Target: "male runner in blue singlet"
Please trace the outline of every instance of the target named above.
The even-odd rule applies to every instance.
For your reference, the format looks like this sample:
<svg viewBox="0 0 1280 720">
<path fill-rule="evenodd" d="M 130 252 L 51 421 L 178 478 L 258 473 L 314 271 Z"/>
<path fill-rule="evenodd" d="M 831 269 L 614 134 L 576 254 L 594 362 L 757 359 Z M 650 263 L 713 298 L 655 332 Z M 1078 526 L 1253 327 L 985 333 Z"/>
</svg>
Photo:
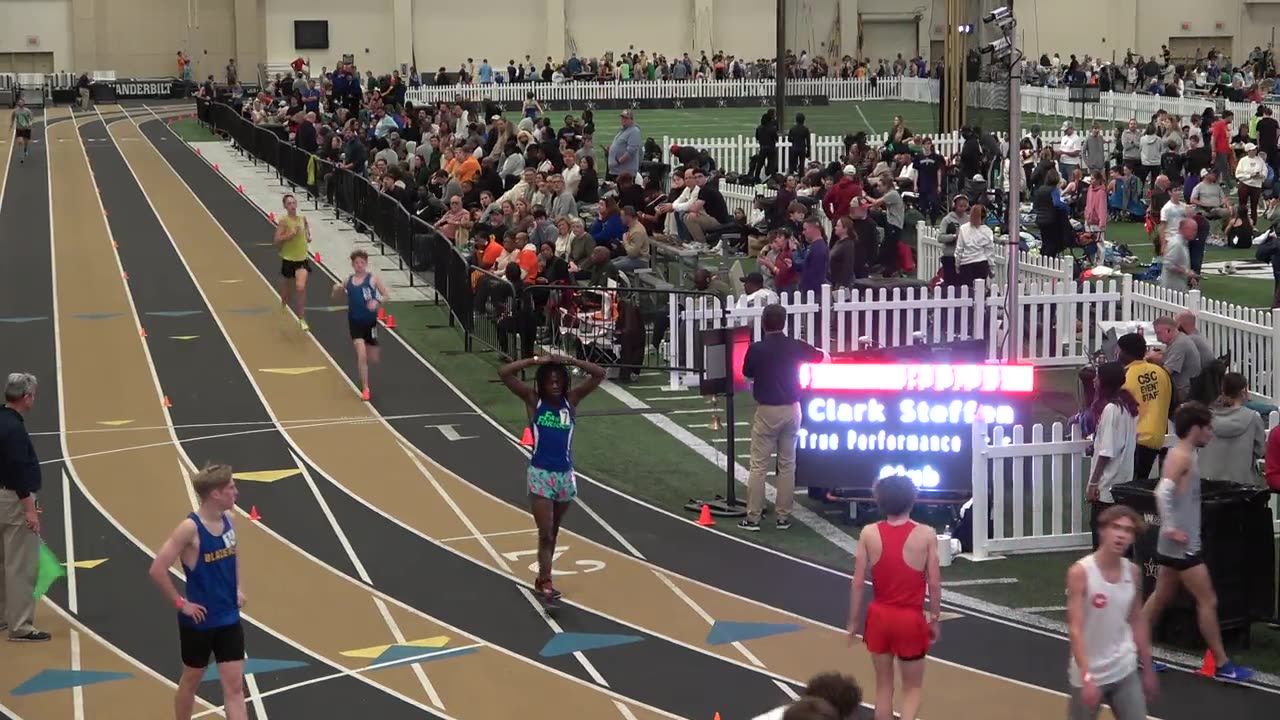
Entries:
<svg viewBox="0 0 1280 720">
<path fill-rule="evenodd" d="M 598 365 L 571 357 L 544 355 L 512 362 L 499 368 L 499 376 L 511 392 L 524 400 L 530 419 L 534 448 L 527 474 L 527 488 L 531 501 L 531 509 L 538 531 L 538 573 L 534 588 L 545 601 L 553 601 L 561 595 L 552 586 L 551 569 L 559 527 L 576 493 L 572 459 L 572 439 L 577 405 L 603 381 L 606 371 Z M 571 385 L 566 365 L 572 365 L 588 373 L 588 377 L 576 386 Z M 520 371 L 537 364 L 534 386 L 527 385 L 519 377 Z"/>
<path fill-rule="evenodd" d="M 379 306 L 389 293 L 381 279 L 368 271 L 368 253 L 361 249 L 355 249 L 350 256 L 354 273 L 341 285 L 335 285 L 332 293 L 335 298 L 345 293 L 348 303 L 349 333 L 356 351 L 358 373 L 362 389 L 362 400 L 369 401 L 371 397 L 369 378 L 369 365 L 378 363 L 379 356 L 377 332 Z"/>
<path fill-rule="evenodd" d="M 194 489 L 200 500 L 200 507 L 182 521 L 158 553 L 150 569 L 150 576 L 170 602 L 177 608 L 183 670 L 175 698 L 175 717 L 179 720 L 191 720 L 197 687 L 201 682 L 211 654 L 216 661 L 222 686 L 227 720 L 244 720 L 248 718 L 243 688 L 245 644 L 240 612 L 245 600 L 238 581 L 237 543 L 229 512 L 235 505 L 238 494 L 229 465 L 210 465 L 201 470 L 193 480 Z M 170 568 L 179 559 L 185 574 L 187 598 L 180 596 L 169 577 Z"/>
</svg>

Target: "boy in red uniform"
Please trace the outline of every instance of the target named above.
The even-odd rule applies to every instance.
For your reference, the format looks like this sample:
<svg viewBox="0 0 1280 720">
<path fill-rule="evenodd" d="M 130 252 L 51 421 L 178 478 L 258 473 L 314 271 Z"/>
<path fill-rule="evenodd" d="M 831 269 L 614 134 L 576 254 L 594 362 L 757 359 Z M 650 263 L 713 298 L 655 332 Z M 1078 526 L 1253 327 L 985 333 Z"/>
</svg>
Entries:
<svg viewBox="0 0 1280 720">
<path fill-rule="evenodd" d="M 864 528 L 860 534 L 856 552 L 848 629 L 851 643 L 857 638 L 857 627 L 868 567 L 873 568 L 873 598 L 867 609 L 863 641 L 871 654 L 876 675 L 875 720 L 891 720 L 893 714 L 895 657 L 900 669 L 903 687 L 900 720 L 916 720 L 921 705 L 925 657 L 930 646 L 939 636 L 941 585 L 936 533 L 933 528 L 910 521 L 910 513 L 916 498 L 916 488 L 907 476 L 895 475 L 879 479 L 872 490 L 884 520 Z M 926 584 L 930 600 L 929 620 L 925 620 L 924 605 Z"/>
</svg>

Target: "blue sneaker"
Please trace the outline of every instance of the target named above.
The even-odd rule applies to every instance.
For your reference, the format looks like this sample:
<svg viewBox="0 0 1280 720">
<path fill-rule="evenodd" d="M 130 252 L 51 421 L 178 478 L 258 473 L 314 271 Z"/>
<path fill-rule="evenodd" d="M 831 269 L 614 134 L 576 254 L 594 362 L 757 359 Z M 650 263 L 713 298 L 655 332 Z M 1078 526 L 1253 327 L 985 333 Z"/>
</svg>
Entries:
<svg viewBox="0 0 1280 720">
<path fill-rule="evenodd" d="M 1152 659 L 1152 671 L 1158 673 L 1162 673 L 1167 671 L 1169 667 L 1166 663 Z"/>
<path fill-rule="evenodd" d="M 1229 661 L 1222 666 L 1218 668 L 1215 674 L 1215 679 L 1231 682 L 1243 683 L 1248 681 L 1254 677 L 1255 672 L 1248 668 L 1241 666 Z"/>
</svg>

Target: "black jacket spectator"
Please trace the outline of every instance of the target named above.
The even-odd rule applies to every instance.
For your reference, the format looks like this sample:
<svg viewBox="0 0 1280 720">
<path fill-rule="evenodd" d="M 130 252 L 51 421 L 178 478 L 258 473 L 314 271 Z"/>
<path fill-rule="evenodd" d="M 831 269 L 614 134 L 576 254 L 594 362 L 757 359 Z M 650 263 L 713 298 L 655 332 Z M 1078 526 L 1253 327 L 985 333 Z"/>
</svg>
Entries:
<svg viewBox="0 0 1280 720">
<path fill-rule="evenodd" d="M 296 146 L 303 151 L 314 154 L 318 149 L 318 143 L 316 127 L 313 123 L 305 120 L 299 125 L 295 140 Z"/>
<path fill-rule="evenodd" d="M 20 499 L 24 499 L 30 495 L 41 490 L 41 473 L 38 458 L 21 414 L 12 408 L 0 406 L 0 487 L 14 491 Z"/>
</svg>

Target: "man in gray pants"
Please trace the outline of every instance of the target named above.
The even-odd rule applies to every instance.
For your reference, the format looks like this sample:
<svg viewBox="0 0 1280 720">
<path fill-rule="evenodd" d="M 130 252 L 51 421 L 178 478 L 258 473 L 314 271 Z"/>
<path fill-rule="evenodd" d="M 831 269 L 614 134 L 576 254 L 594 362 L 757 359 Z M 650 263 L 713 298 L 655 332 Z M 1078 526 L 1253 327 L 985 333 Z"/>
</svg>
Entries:
<svg viewBox="0 0 1280 720">
<path fill-rule="evenodd" d="M 38 642 L 51 640 L 51 634 L 34 628 L 35 600 L 33 596 L 37 574 L 40 545 L 40 524 L 36 496 L 41 486 L 40 465 L 23 418 L 34 404 L 37 383 L 35 376 L 25 373 L 9 374 L 5 387 L 5 404 L 0 410 L 0 566 L 5 571 L 0 587 L 0 630 L 7 629 L 9 641 Z"/>
</svg>

